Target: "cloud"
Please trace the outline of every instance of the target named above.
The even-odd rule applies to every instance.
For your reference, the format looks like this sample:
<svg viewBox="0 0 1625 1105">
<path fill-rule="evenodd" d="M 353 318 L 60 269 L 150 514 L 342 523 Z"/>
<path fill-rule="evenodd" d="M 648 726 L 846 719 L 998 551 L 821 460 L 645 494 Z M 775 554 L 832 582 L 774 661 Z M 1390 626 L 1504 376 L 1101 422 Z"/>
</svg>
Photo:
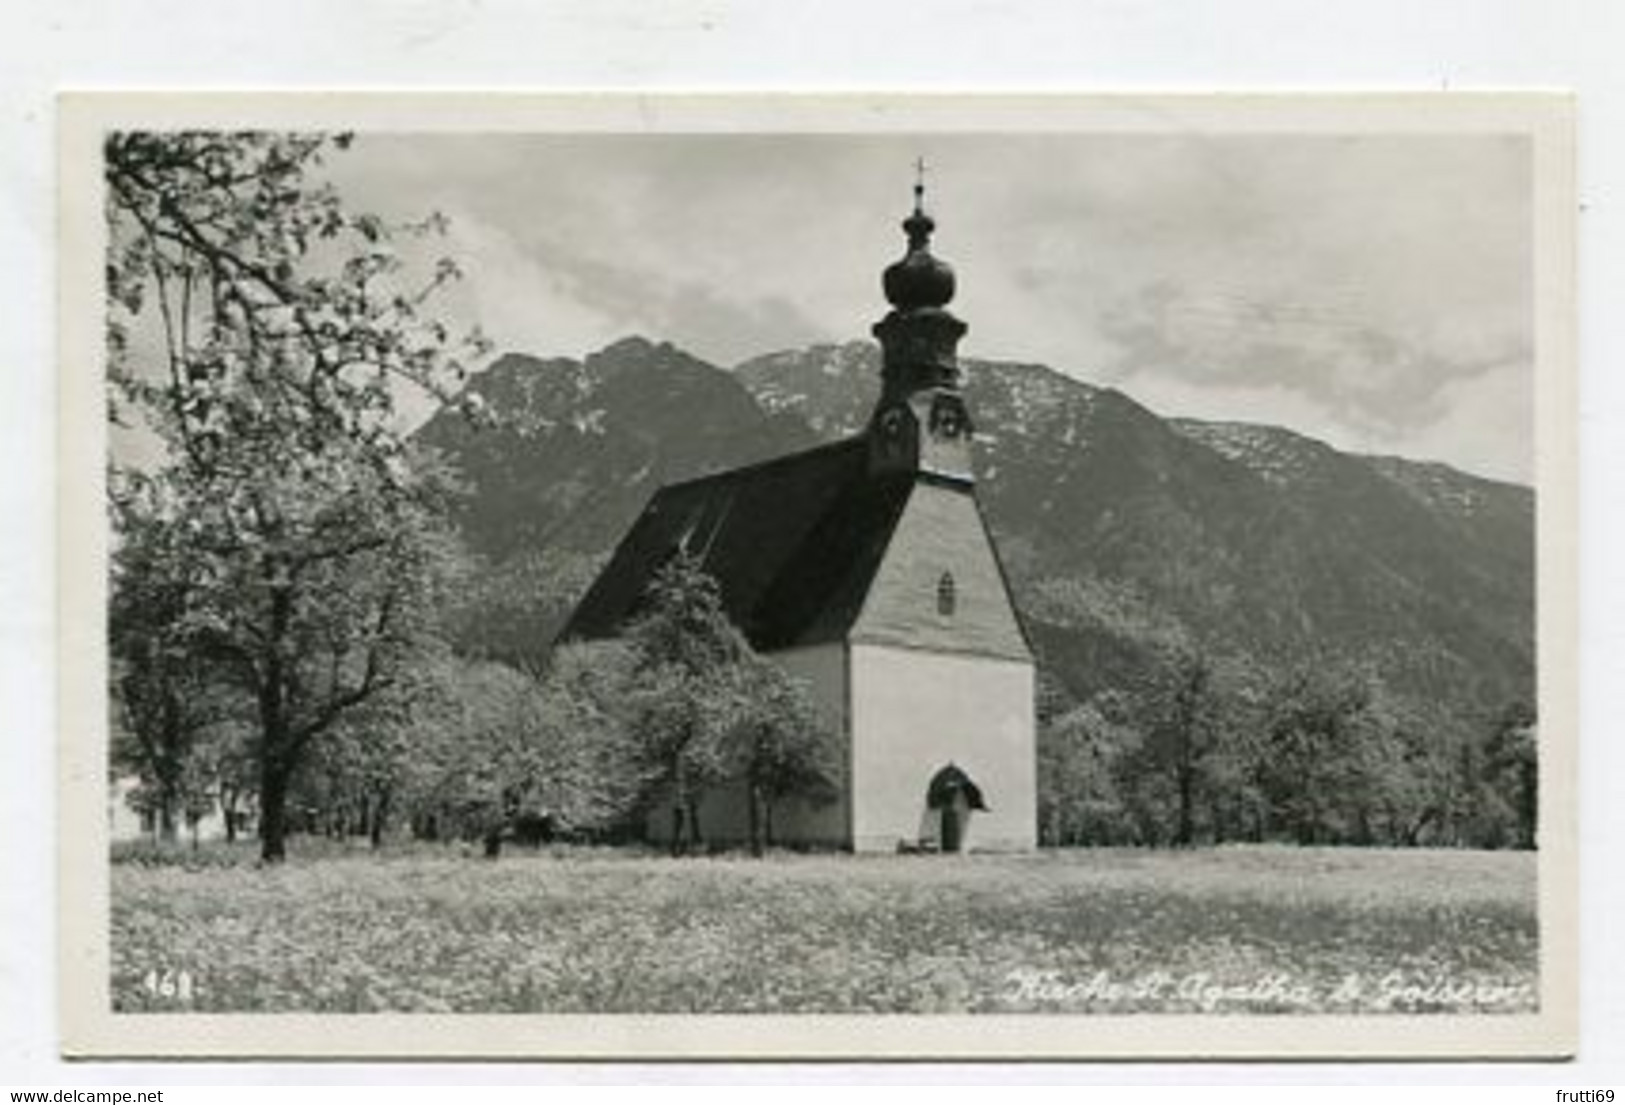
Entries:
<svg viewBox="0 0 1625 1105">
<path fill-rule="evenodd" d="M 1327 441 L 1409 442 L 1463 450 L 1459 460 L 1509 473 L 1521 469 L 1528 442 L 1472 436 L 1464 416 L 1515 429 L 1532 388 L 1532 241 L 1530 151 L 1524 138 L 1497 135 L 945 134 L 883 135 L 363 135 L 335 175 L 357 205 L 414 214 L 446 209 L 469 276 L 457 303 L 505 348 L 572 356 L 633 330 L 675 342 L 719 364 L 812 341 L 859 338 L 884 311 L 877 276 L 898 255 L 914 156 L 931 162 L 929 201 L 939 225 L 935 246 L 961 276 L 956 310 L 969 324 L 967 355 L 1044 362 L 1087 379 L 1106 379 L 1172 413 L 1224 410 L 1228 417 L 1274 418 Z"/>
<path fill-rule="evenodd" d="M 1119 348 L 1116 358 L 1103 367 L 1108 378 L 1131 387 L 1148 376 L 1178 379 L 1208 390 L 1273 389 L 1298 394 L 1323 415 L 1356 430 L 1398 440 L 1446 417 L 1462 395 L 1462 386 L 1493 371 L 1531 363 L 1532 351 L 1516 334 L 1502 334 L 1500 346 L 1472 351 L 1431 348 L 1410 336 L 1382 328 L 1359 317 L 1308 302 L 1196 293 L 1159 281 L 1101 315 L 1099 329 Z"/>
<path fill-rule="evenodd" d="M 669 268 L 607 258 L 579 250 L 553 239 L 532 247 L 531 262 L 538 272 L 545 272 L 555 293 L 575 306 L 596 316 L 605 326 L 620 333 L 638 332 L 660 340 L 669 340 L 702 357 L 727 366 L 765 350 L 828 338 L 828 333 L 784 295 L 735 295 L 715 282 L 689 276 L 674 276 Z"/>
<path fill-rule="evenodd" d="M 779 223 L 796 232 L 783 210 L 797 198 L 777 190 L 774 151 L 784 140 L 601 135 L 433 136 L 372 135 L 355 143 L 355 156 L 334 178 L 361 207 L 384 206 L 401 218 L 441 209 L 452 219 L 452 242 L 468 276 L 455 306 L 480 323 L 501 347 L 537 353 L 578 355 L 631 332 L 673 342 L 724 365 L 770 349 L 846 335 L 844 328 L 824 325 L 800 299 L 817 300 L 816 279 L 796 281 L 782 266 L 783 251 L 761 228 Z"/>
</svg>

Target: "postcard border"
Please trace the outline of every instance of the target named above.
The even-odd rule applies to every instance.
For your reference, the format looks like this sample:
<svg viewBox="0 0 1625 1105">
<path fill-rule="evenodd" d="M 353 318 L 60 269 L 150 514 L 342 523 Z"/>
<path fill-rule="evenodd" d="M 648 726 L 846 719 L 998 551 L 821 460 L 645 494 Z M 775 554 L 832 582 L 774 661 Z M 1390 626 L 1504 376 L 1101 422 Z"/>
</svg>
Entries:
<svg viewBox="0 0 1625 1105">
<path fill-rule="evenodd" d="M 992 94 L 581 92 L 222 92 L 70 92 L 58 98 L 58 321 L 58 789 L 59 1004 L 62 1053 L 69 1058 L 724 1059 L 1503 1059 L 1572 1057 L 1578 1038 L 1578 426 L 1574 100 L 1562 92 L 1173 94 L 1015 93 Z M 1140 1015 L 811 1016 L 161 1015 L 111 1012 L 106 804 L 106 537 L 99 141 L 107 129 L 140 126 L 327 128 L 354 130 L 667 133 L 916 131 L 925 132 L 1523 133 L 1533 138 L 1535 183 L 1537 634 L 1540 757 L 1539 841 L 1540 1012 L 1527 1015 L 1348 1016 Z"/>
</svg>

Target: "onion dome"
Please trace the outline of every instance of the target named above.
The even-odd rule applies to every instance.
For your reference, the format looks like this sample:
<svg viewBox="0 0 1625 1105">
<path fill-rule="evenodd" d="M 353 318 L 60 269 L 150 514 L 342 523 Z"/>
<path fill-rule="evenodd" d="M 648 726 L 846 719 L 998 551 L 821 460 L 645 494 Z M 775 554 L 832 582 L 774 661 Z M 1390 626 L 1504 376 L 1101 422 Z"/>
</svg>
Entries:
<svg viewBox="0 0 1625 1105">
<path fill-rule="evenodd" d="M 923 209 L 923 181 L 914 185 L 915 205 L 913 212 L 901 225 L 908 237 L 908 251 L 902 259 L 889 266 L 883 273 L 883 289 L 888 302 L 899 310 L 906 311 L 919 308 L 941 308 L 952 300 L 955 290 L 955 277 L 951 266 L 931 254 L 928 241 L 936 223 Z"/>
</svg>

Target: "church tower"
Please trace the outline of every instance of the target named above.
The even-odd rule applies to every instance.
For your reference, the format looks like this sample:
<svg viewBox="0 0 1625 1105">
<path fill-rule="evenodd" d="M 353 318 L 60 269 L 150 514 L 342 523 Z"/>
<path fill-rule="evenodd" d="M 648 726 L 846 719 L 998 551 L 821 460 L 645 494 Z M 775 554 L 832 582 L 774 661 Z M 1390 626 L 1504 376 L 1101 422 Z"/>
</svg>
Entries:
<svg viewBox="0 0 1625 1105">
<path fill-rule="evenodd" d="M 932 254 L 929 242 L 936 223 L 924 209 L 923 165 L 914 188 L 914 210 L 901 225 L 907 237 L 906 255 L 883 271 L 883 290 L 892 310 L 871 328 L 883 351 L 882 392 L 870 421 L 871 465 L 876 472 L 916 471 L 967 484 L 973 479 L 969 443 L 973 429 L 962 394 L 957 345 L 969 328 L 947 309 L 957 287 L 952 267 Z"/>
</svg>

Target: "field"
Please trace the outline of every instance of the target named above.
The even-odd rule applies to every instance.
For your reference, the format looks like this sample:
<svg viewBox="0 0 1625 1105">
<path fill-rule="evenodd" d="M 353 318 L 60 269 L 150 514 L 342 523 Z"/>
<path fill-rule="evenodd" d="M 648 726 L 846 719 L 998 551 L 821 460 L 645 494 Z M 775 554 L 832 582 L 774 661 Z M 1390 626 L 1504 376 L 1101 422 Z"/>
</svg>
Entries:
<svg viewBox="0 0 1625 1105">
<path fill-rule="evenodd" d="M 1188 851 L 1084 850 L 1019 857 L 795 856 L 677 859 L 588 849 L 481 859 L 450 851 L 294 857 L 284 868 L 112 865 L 112 995 L 120 1011 L 747 1012 L 1521 1012 L 1535 1008 L 1537 949 L 1534 854 L 1251 847 Z"/>
</svg>

